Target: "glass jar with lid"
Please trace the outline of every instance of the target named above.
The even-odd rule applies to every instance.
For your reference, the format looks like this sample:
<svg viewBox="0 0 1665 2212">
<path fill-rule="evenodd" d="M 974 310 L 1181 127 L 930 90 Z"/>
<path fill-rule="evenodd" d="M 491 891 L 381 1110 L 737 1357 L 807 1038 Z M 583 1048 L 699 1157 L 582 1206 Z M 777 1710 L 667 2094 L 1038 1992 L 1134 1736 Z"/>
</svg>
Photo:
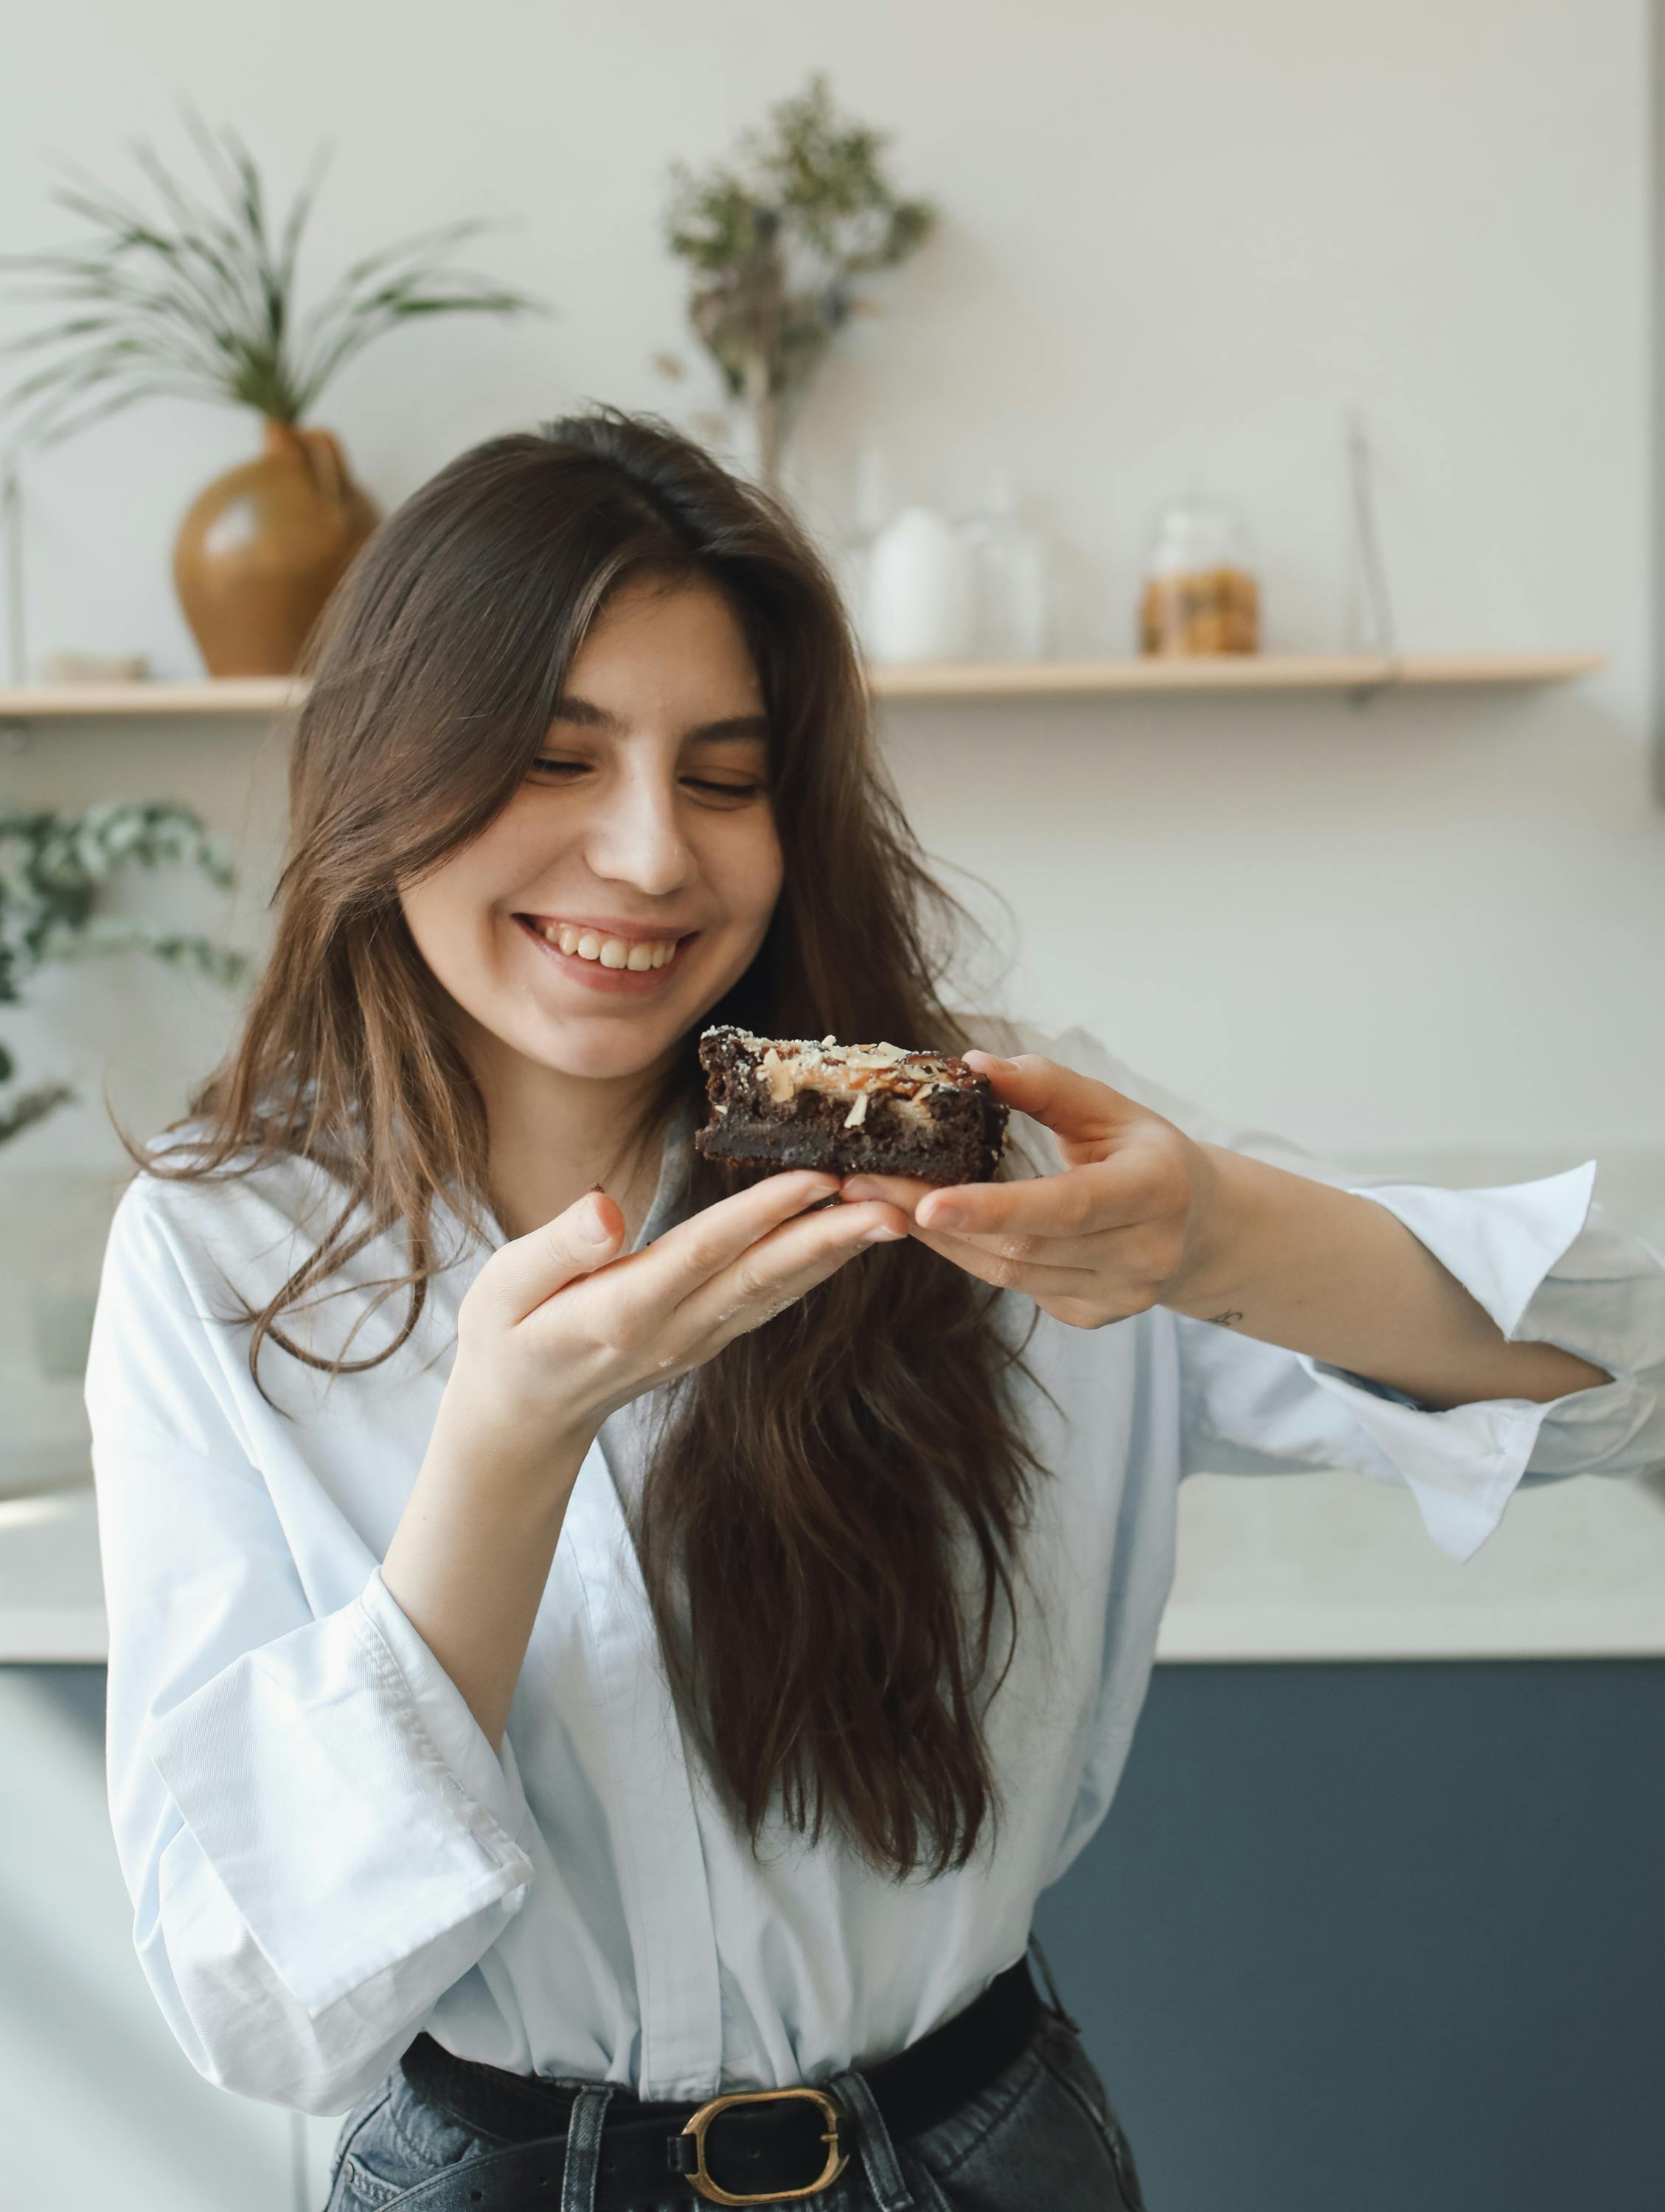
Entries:
<svg viewBox="0 0 1665 2212">
<path fill-rule="evenodd" d="M 1233 508 L 1220 501 L 1189 498 L 1171 503 L 1160 514 L 1145 569 L 1139 608 L 1139 650 L 1144 655 L 1210 655 L 1254 653 L 1259 649 L 1259 592 L 1242 520 Z"/>
</svg>

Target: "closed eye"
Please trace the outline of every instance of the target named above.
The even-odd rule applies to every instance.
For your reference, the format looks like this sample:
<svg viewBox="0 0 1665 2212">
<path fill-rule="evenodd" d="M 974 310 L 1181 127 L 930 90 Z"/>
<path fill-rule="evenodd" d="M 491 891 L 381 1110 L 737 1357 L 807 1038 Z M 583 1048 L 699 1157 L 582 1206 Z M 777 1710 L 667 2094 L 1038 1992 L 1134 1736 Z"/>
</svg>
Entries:
<svg viewBox="0 0 1665 2212">
<path fill-rule="evenodd" d="M 741 776 L 732 778 L 685 775 L 678 779 L 683 787 L 704 804 L 733 807 L 747 805 L 765 797 L 769 787 L 765 779 Z M 535 758 L 528 773 L 532 778 L 544 785 L 569 785 L 594 771 L 595 763 L 586 759 L 540 754 Z"/>
<path fill-rule="evenodd" d="M 686 787 L 716 799 L 738 804 L 750 801 L 763 796 L 768 787 L 760 781 L 729 781 L 690 776 L 681 779 Z"/>
</svg>

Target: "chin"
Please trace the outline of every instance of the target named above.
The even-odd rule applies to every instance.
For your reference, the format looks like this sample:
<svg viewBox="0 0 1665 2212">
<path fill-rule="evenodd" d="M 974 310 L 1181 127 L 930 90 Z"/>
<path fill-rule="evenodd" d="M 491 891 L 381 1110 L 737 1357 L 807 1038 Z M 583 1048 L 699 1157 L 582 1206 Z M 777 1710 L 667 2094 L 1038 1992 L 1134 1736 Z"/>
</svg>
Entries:
<svg viewBox="0 0 1665 2212">
<path fill-rule="evenodd" d="M 680 1019 L 668 1019 L 658 1008 L 651 1017 L 601 1018 L 566 1022 L 533 1036 L 511 1034 L 506 1040 L 527 1058 L 554 1073 L 588 1079 L 608 1080 L 639 1075 L 659 1064 L 685 1032 L 689 1024 Z"/>
</svg>

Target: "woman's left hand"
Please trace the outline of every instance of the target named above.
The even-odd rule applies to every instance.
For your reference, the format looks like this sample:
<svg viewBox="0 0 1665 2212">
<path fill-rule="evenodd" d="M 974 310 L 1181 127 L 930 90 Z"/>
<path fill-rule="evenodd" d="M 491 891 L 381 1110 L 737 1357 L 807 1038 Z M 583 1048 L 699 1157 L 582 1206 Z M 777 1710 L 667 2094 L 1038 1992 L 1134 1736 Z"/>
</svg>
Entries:
<svg viewBox="0 0 1665 2212">
<path fill-rule="evenodd" d="M 1163 1304 L 1193 1274 L 1212 1233 L 1218 1176 L 1207 1150 L 1163 1117 L 1108 1086 L 1036 1054 L 1004 1060 L 973 1050 L 965 1059 L 988 1078 L 998 1098 L 1051 1128 L 1068 1167 L 1062 1175 L 946 1188 L 915 1179 L 862 1175 L 844 1179 L 842 1194 L 848 1200 L 884 1199 L 908 1215 L 914 1237 L 986 1283 L 1027 1293 L 1044 1311 L 1073 1326 L 1095 1328 Z"/>
</svg>

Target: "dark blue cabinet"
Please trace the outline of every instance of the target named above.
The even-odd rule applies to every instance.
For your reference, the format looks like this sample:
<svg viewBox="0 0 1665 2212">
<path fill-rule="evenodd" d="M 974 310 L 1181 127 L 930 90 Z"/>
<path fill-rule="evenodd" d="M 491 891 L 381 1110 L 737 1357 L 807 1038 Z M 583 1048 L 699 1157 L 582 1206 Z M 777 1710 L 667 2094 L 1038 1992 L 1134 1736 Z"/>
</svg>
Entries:
<svg viewBox="0 0 1665 2212">
<path fill-rule="evenodd" d="M 1041 1902 L 1036 1929 L 1130 2133 L 1152 2212 L 1653 2212 L 1665 2193 L 1665 1661 L 1159 1668 L 1117 1802 L 1093 1844 Z"/>
</svg>

